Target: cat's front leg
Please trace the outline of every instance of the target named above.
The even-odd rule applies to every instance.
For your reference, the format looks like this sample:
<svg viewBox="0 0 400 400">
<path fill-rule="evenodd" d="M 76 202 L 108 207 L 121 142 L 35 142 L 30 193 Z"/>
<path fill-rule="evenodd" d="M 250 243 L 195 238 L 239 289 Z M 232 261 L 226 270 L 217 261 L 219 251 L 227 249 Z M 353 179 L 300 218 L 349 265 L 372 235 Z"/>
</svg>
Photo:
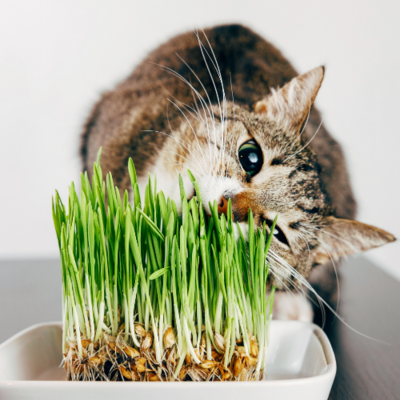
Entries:
<svg viewBox="0 0 400 400">
<path fill-rule="evenodd" d="M 314 315 L 312 306 L 309 300 L 304 295 L 300 293 L 296 293 L 281 291 L 275 292 L 273 311 L 273 318 L 279 320 L 297 320 L 307 322 L 312 322 Z"/>
</svg>

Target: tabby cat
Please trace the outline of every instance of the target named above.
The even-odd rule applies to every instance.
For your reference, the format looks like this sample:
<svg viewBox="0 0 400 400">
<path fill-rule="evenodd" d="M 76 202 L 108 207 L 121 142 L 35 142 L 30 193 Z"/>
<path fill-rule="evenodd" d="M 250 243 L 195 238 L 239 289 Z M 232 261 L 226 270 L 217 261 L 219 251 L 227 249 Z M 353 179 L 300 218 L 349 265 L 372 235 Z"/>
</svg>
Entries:
<svg viewBox="0 0 400 400">
<path fill-rule="evenodd" d="M 312 320 L 313 310 L 300 287 L 315 291 L 332 305 L 336 294 L 335 262 L 344 256 L 377 247 L 394 240 L 392 235 L 380 229 L 355 221 L 356 207 L 341 147 L 322 125 L 319 113 L 312 106 L 324 78 L 324 67 L 319 67 L 299 76 L 291 65 L 275 47 L 248 28 L 238 25 L 220 26 L 197 33 L 190 32 L 173 38 L 149 54 L 124 81 L 111 91 L 104 93 L 93 109 L 85 125 L 81 141 L 83 168 L 90 171 L 98 150 L 102 146 L 102 171 L 111 171 L 120 190 L 130 189 L 127 162 L 132 157 L 138 173 L 141 190 L 146 186 L 148 172 L 157 175 L 157 187 L 179 204 L 178 174 L 182 174 L 188 199 L 195 194 L 185 170 L 190 169 L 199 182 L 204 208 L 209 213 L 209 202 L 217 201 L 219 213 L 227 213 L 227 199 L 231 199 L 234 220 L 246 234 L 248 210 L 252 209 L 256 225 L 262 226 L 264 221 L 269 228 L 277 213 L 278 218 L 270 253 L 272 283 L 282 290 L 277 294 L 274 318 Z M 297 289 L 294 294 L 286 289 Z"/>
</svg>

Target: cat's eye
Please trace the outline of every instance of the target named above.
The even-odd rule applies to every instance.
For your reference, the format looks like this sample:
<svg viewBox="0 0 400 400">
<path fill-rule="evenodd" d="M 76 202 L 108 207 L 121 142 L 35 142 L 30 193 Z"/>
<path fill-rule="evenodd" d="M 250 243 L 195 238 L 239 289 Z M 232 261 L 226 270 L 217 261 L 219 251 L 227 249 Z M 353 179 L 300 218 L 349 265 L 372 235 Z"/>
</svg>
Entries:
<svg viewBox="0 0 400 400">
<path fill-rule="evenodd" d="M 279 240 L 280 242 L 289 246 L 289 244 L 285 235 L 282 231 L 278 226 L 275 226 L 273 234 L 275 238 Z"/>
<path fill-rule="evenodd" d="M 258 145 L 254 140 L 250 140 L 242 145 L 239 149 L 238 156 L 239 154 L 239 160 L 243 168 L 249 176 L 253 176 L 259 172 L 263 164 L 263 160 L 261 148 Z"/>
<path fill-rule="evenodd" d="M 287 239 L 285 235 L 278 225 L 276 225 L 273 233 L 274 237 L 282 243 L 288 246 L 289 246 L 288 240 Z M 272 221 L 268 220 L 265 220 L 266 224 L 270 229 L 272 225 Z"/>
</svg>

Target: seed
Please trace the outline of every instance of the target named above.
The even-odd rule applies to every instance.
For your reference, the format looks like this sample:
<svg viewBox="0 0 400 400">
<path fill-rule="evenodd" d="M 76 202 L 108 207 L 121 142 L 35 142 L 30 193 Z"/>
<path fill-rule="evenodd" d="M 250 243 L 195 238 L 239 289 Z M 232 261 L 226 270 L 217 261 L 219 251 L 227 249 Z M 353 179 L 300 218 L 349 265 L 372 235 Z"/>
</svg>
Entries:
<svg viewBox="0 0 400 400">
<path fill-rule="evenodd" d="M 192 362 L 192 357 L 190 353 L 187 353 L 185 357 L 185 360 L 186 364 L 191 364 Z"/>
<path fill-rule="evenodd" d="M 161 380 L 157 374 L 151 373 L 148 375 L 149 381 L 161 381 Z"/>
<path fill-rule="evenodd" d="M 220 373 L 220 379 L 223 380 L 224 380 L 223 377 L 225 373 L 225 369 L 223 365 L 221 364 L 219 364 L 218 367 L 218 369 Z"/>
<path fill-rule="evenodd" d="M 175 353 L 174 349 L 168 349 L 167 352 L 167 361 L 172 364 L 175 364 Z"/>
<path fill-rule="evenodd" d="M 185 378 L 187 374 L 188 370 L 185 366 L 184 368 L 182 368 L 179 374 L 179 380 L 183 381 Z"/>
<path fill-rule="evenodd" d="M 246 368 L 243 368 L 240 374 L 239 379 L 241 381 L 247 381 L 247 376 L 248 372 Z"/>
<path fill-rule="evenodd" d="M 141 373 L 146 371 L 146 367 L 145 366 L 141 364 L 137 364 L 136 366 L 137 372 Z"/>
<path fill-rule="evenodd" d="M 150 333 L 146 333 L 146 334 L 143 340 L 142 341 L 141 346 L 141 350 L 144 351 L 148 350 L 150 347 L 152 343 L 152 337 Z"/>
<path fill-rule="evenodd" d="M 196 348 L 194 351 L 196 355 L 199 359 L 199 360 L 203 360 L 201 359 L 203 358 L 201 353 L 200 353 L 199 349 Z"/>
<path fill-rule="evenodd" d="M 175 335 L 174 331 L 172 327 L 168 327 L 165 332 L 163 337 L 164 347 L 168 349 L 169 348 L 175 343 Z"/>
<path fill-rule="evenodd" d="M 140 380 L 140 376 L 137 371 L 131 371 L 132 375 L 132 380 L 133 380 L 137 381 Z"/>
<path fill-rule="evenodd" d="M 257 357 L 258 355 L 258 345 L 256 341 L 256 338 L 253 336 L 250 340 L 250 353 L 253 357 Z"/>
<path fill-rule="evenodd" d="M 241 346 L 237 346 L 236 349 L 240 355 L 242 355 L 246 354 L 246 352 L 245 347 Z"/>
<path fill-rule="evenodd" d="M 233 366 L 236 360 L 239 356 L 237 352 L 234 352 L 229 365 L 230 365 L 230 370 L 233 371 Z"/>
<path fill-rule="evenodd" d="M 134 364 L 130 364 L 131 370 L 132 380 L 140 380 L 140 376 L 137 371 L 136 365 Z"/>
<path fill-rule="evenodd" d="M 128 370 L 121 366 L 120 365 L 119 369 L 121 373 L 126 379 L 131 380 L 132 380 L 132 373 Z"/>
<path fill-rule="evenodd" d="M 223 336 L 221 334 L 217 333 L 215 335 L 215 342 L 218 348 L 222 351 L 225 349 L 225 340 Z"/>
<path fill-rule="evenodd" d="M 89 364 L 95 367 L 98 367 L 101 363 L 101 359 L 99 357 L 95 356 L 91 357 L 90 356 L 88 363 L 89 361 Z"/>
<path fill-rule="evenodd" d="M 249 366 L 253 366 L 257 364 L 257 359 L 251 356 L 247 356 L 245 357 L 246 365 Z"/>
<path fill-rule="evenodd" d="M 116 348 L 116 343 L 114 342 L 110 342 L 109 341 L 108 346 L 111 350 L 115 350 Z"/>
<path fill-rule="evenodd" d="M 238 357 L 234 364 L 233 372 L 236 377 L 238 377 L 244 368 L 244 364 L 243 364 L 241 359 L 239 358 Z"/>
<path fill-rule="evenodd" d="M 222 378 L 224 381 L 230 379 L 231 377 L 231 373 L 228 371 L 226 371 L 222 376 Z"/>
<path fill-rule="evenodd" d="M 81 343 L 83 348 L 87 348 L 91 343 L 91 341 L 87 339 L 83 339 L 82 341 L 81 339 Z"/>
<path fill-rule="evenodd" d="M 135 326 L 135 330 L 136 334 L 137 334 L 143 338 L 145 337 L 147 333 L 144 329 L 143 326 L 136 324 Z"/>
<path fill-rule="evenodd" d="M 213 350 L 211 354 L 213 359 L 218 361 L 220 360 L 222 355 L 215 350 Z"/>
<path fill-rule="evenodd" d="M 125 328 L 125 323 L 122 323 L 120 327 L 119 326 L 119 331 L 123 331 Z"/>
<path fill-rule="evenodd" d="M 230 378 L 231 376 L 231 372 L 229 370 L 225 369 L 223 365 L 221 363 L 218 368 L 219 368 L 221 376 L 221 380 L 224 381 Z"/>
<path fill-rule="evenodd" d="M 130 347 L 131 346 L 127 346 L 123 348 L 127 356 L 132 359 L 135 358 L 139 357 L 140 355 L 139 351 L 134 348 Z"/>
<path fill-rule="evenodd" d="M 145 365 L 146 361 L 146 358 L 142 357 L 140 359 L 139 357 L 136 361 L 136 364 Z"/>
<path fill-rule="evenodd" d="M 215 361 L 209 360 L 205 360 L 204 362 L 200 364 L 200 368 L 201 367 L 204 369 L 209 369 L 213 368 L 219 364 Z"/>
</svg>

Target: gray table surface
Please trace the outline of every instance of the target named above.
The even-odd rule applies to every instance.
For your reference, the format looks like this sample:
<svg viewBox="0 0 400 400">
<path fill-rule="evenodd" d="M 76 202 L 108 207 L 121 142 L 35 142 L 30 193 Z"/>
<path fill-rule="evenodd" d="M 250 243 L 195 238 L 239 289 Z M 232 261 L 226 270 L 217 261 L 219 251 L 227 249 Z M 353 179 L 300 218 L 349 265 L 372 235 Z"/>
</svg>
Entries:
<svg viewBox="0 0 400 400">
<path fill-rule="evenodd" d="M 38 323 L 53 321 L 61 321 L 62 317 L 62 302 L 61 269 L 59 260 L 55 259 L 50 260 L 0 260 L 0 344 L 4 341 L 21 330 Z"/>
</svg>

